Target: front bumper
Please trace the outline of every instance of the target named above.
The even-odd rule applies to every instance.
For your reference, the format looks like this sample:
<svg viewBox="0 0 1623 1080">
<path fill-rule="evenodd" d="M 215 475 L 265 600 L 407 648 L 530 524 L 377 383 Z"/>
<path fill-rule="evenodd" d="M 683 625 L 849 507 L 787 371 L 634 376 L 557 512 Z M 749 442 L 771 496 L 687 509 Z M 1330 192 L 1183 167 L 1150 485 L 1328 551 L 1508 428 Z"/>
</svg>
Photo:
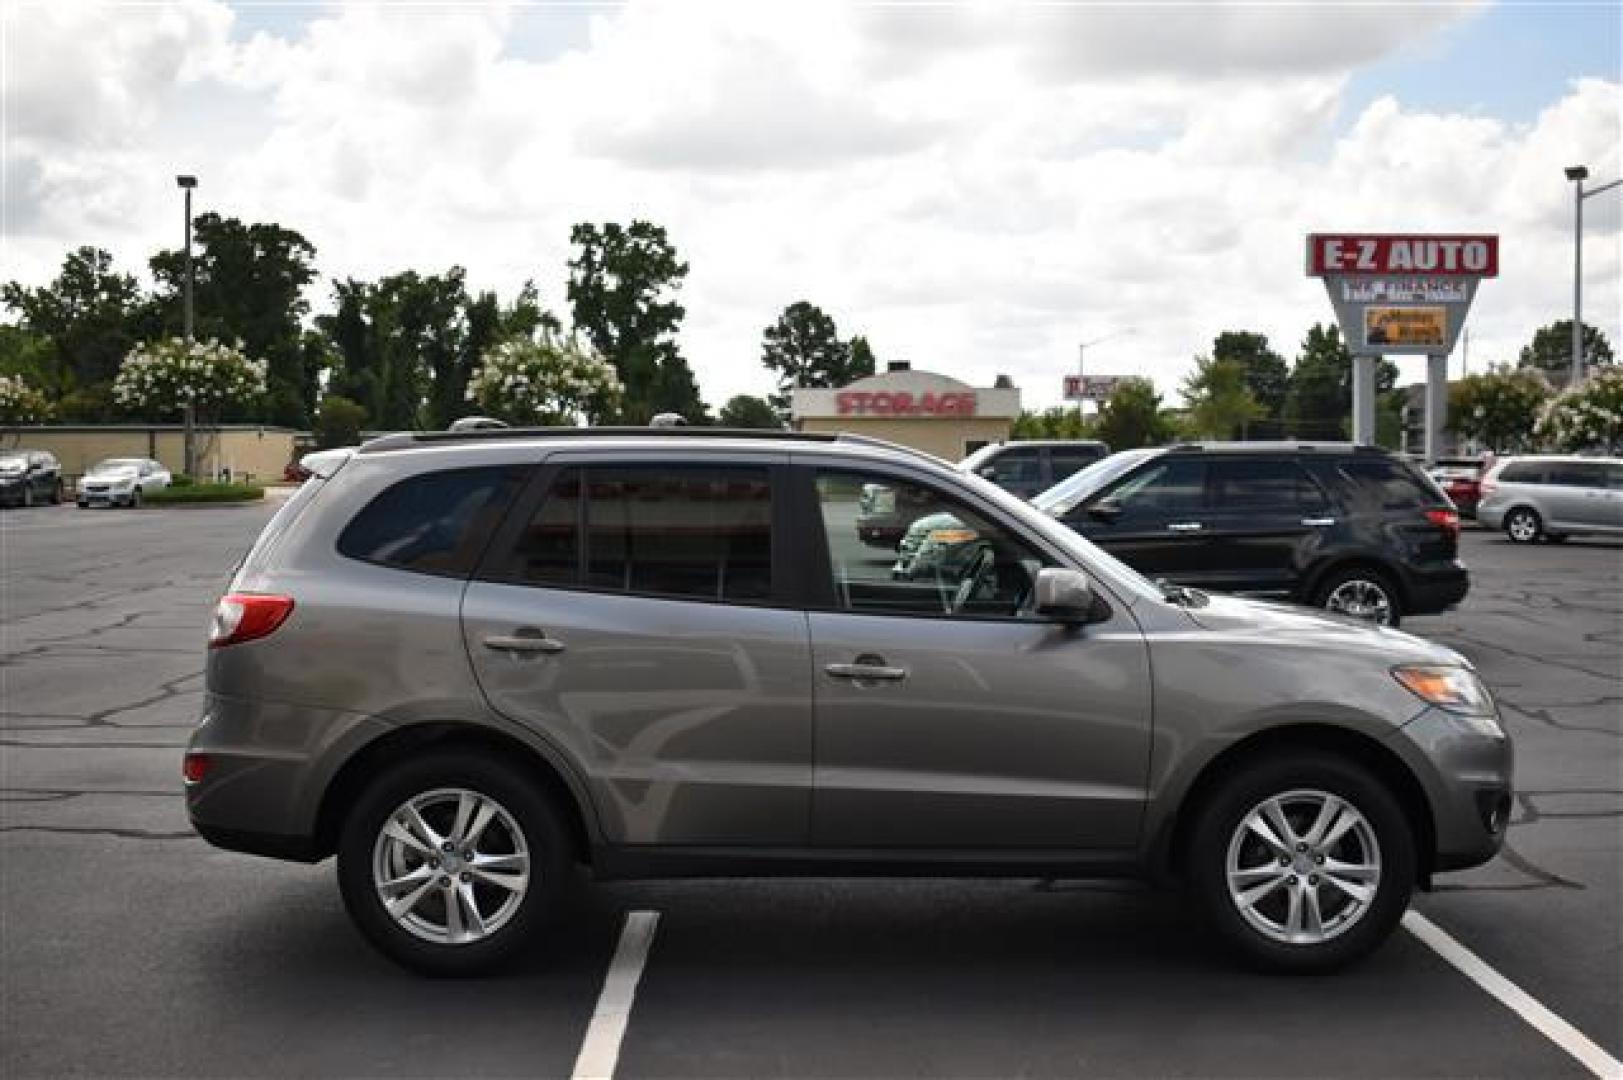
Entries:
<svg viewBox="0 0 1623 1080">
<path fill-rule="evenodd" d="M 1514 748 L 1508 736 L 1491 736 L 1461 718 L 1438 708 L 1428 708 L 1389 737 L 1389 745 L 1404 758 L 1424 789 L 1431 812 L 1434 837 L 1432 868 L 1437 871 L 1459 870 L 1479 865 L 1495 857 L 1503 843 L 1513 795 Z"/>
</svg>

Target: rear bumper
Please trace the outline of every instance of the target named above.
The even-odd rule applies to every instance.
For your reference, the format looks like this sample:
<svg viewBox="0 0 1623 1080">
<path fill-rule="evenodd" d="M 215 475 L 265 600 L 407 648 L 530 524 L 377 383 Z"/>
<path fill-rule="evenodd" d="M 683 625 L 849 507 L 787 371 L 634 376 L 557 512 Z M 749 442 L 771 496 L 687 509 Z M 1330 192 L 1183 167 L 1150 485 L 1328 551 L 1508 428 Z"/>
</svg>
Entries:
<svg viewBox="0 0 1623 1080">
<path fill-rule="evenodd" d="M 1417 570 L 1410 570 L 1405 581 L 1409 614 L 1424 615 L 1441 613 L 1454 607 L 1468 595 L 1470 587 L 1469 571 L 1458 559 L 1449 563 Z"/>
</svg>

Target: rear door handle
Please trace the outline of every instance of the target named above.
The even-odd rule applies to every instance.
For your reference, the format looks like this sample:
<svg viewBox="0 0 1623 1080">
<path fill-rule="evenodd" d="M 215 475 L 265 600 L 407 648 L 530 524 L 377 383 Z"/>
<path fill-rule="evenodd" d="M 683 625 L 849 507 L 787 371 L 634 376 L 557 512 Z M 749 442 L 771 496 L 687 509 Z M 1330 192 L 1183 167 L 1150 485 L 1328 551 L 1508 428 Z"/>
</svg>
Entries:
<svg viewBox="0 0 1623 1080">
<path fill-rule="evenodd" d="M 495 650 L 515 653 L 538 654 L 551 654 L 563 652 L 566 647 L 562 642 L 549 638 L 539 631 L 510 635 L 487 635 L 482 640 L 483 646 Z"/>
<path fill-rule="evenodd" d="M 1166 525 L 1169 531 L 1180 532 L 1195 532 L 1203 529 L 1203 524 L 1199 522 L 1177 522 Z"/>
<path fill-rule="evenodd" d="M 881 681 L 899 681 L 906 678 L 907 672 L 906 668 L 864 663 L 832 663 L 825 666 L 825 672 L 831 677 L 864 681 L 868 680 Z"/>
<path fill-rule="evenodd" d="M 1332 517 L 1308 517 L 1301 520 L 1301 525 L 1318 527 L 1325 526 L 1333 526 L 1337 521 Z"/>
</svg>

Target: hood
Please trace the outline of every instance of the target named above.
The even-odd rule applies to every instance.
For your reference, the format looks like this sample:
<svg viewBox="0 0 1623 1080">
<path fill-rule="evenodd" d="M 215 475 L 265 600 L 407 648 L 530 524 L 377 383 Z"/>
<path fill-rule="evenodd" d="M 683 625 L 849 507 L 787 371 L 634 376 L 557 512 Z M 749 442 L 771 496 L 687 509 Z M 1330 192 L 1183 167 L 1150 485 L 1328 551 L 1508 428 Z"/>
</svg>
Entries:
<svg viewBox="0 0 1623 1080">
<path fill-rule="evenodd" d="M 115 469 L 99 470 L 86 475 L 85 479 L 92 482 L 99 481 L 114 482 L 136 478 L 138 471 L 135 467 L 122 467 Z"/>
<path fill-rule="evenodd" d="M 1182 609 L 1187 616 L 1204 629 L 1234 637 L 1255 636 L 1258 640 L 1272 644 L 1286 643 L 1323 646 L 1340 650 L 1362 652 L 1391 663 L 1429 663 L 1472 667 L 1466 659 L 1452 650 L 1398 630 L 1381 627 L 1351 617 L 1295 605 L 1209 593 L 1206 605 Z"/>
</svg>

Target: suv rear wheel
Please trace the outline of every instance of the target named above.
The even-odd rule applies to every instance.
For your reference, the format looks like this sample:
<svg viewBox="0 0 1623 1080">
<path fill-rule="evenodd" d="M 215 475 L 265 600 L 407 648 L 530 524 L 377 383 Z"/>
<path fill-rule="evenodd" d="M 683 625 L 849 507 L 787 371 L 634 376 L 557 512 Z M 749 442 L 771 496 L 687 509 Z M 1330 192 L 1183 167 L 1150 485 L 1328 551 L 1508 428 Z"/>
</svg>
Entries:
<svg viewBox="0 0 1623 1080">
<path fill-rule="evenodd" d="M 1352 761 L 1312 751 L 1296 751 L 1259 760 L 1227 778 L 1203 805 L 1188 850 L 1187 871 L 1202 909 L 1225 942 L 1253 965 L 1275 971 L 1301 973 L 1332 970 L 1362 958 L 1384 941 L 1406 909 L 1413 889 L 1416 859 L 1413 833 L 1397 800 L 1377 778 Z"/>
<path fill-rule="evenodd" d="M 568 835 L 555 810 L 524 775 L 486 755 L 458 752 L 428 759 L 408 761 L 384 773 L 363 793 L 345 822 L 338 848 L 338 879 L 347 911 L 370 941 L 393 960 L 425 974 L 448 976 L 480 974 L 512 960 L 562 894 L 571 863 Z"/>
<path fill-rule="evenodd" d="M 1506 535 L 1513 543 L 1526 544 L 1535 543 L 1543 532 L 1542 521 L 1538 512 L 1529 507 L 1517 507 L 1505 516 L 1503 526 Z"/>
<path fill-rule="evenodd" d="M 1371 567 L 1351 566 L 1331 571 L 1315 590 L 1313 605 L 1330 611 L 1353 616 L 1382 626 L 1397 627 L 1401 621 L 1401 604 L 1398 590 L 1386 574 Z"/>
</svg>

